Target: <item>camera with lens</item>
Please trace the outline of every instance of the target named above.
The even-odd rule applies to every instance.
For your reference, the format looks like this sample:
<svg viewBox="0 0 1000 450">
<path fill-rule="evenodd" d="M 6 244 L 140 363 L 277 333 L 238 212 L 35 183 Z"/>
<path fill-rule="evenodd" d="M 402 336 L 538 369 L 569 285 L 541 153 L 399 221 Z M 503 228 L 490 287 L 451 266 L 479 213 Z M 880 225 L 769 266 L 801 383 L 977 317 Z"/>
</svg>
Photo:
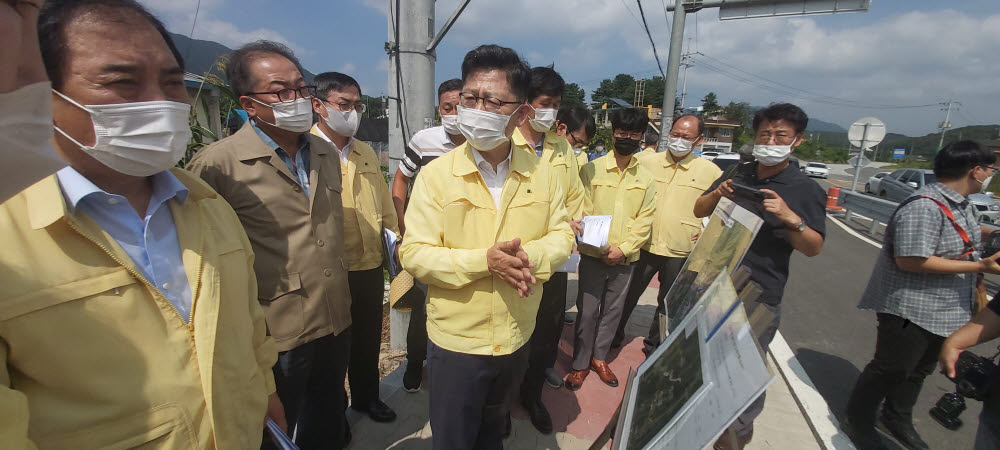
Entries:
<svg viewBox="0 0 1000 450">
<path fill-rule="evenodd" d="M 982 256 L 987 257 L 992 255 L 1000 251 L 1000 230 L 996 230 L 991 232 L 982 242 L 983 250 Z"/>
<path fill-rule="evenodd" d="M 997 367 L 992 360 L 964 350 L 959 356 L 955 364 L 955 377 L 950 379 L 956 383 L 956 392 L 944 394 L 930 411 L 930 415 L 939 423 L 948 429 L 955 430 L 962 426 L 962 420 L 958 417 L 966 408 L 964 397 L 979 401 L 983 401 L 989 393 L 990 386 L 997 373 Z"/>
</svg>

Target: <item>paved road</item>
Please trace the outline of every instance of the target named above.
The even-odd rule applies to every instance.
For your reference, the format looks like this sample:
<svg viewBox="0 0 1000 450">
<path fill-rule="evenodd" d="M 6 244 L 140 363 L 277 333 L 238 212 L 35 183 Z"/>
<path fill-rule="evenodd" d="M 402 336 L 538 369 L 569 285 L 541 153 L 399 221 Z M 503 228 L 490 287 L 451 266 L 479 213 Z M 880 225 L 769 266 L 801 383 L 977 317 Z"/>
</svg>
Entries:
<svg viewBox="0 0 1000 450">
<path fill-rule="evenodd" d="M 843 419 L 849 394 L 860 372 L 873 356 L 876 331 L 874 313 L 858 310 L 856 306 L 870 277 L 879 249 L 850 234 L 828 218 L 826 240 L 822 254 L 812 259 L 797 253 L 792 258 L 790 279 L 784 297 L 780 331 L 827 402 L 838 420 Z M 944 393 L 953 391 L 954 385 L 941 374 L 935 373 L 928 378 L 914 412 L 916 428 L 933 449 L 972 449 L 981 403 L 967 400 L 968 409 L 961 415 L 966 425 L 958 431 L 947 430 L 932 419 L 927 412 Z M 995 345 L 977 349 L 978 354 L 986 354 Z M 826 189 L 829 183 L 819 182 Z"/>
</svg>

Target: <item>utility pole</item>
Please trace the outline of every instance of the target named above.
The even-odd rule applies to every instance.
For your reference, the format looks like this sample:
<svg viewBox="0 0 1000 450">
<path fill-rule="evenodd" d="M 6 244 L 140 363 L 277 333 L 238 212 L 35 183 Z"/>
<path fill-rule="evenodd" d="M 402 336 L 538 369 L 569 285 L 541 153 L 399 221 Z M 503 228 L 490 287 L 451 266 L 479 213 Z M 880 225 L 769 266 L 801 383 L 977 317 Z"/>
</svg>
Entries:
<svg viewBox="0 0 1000 450">
<path fill-rule="evenodd" d="M 667 68 L 666 73 L 663 106 L 661 112 L 660 138 L 657 147 L 656 152 L 664 152 L 668 150 L 668 136 L 671 129 L 676 101 L 677 81 L 683 43 L 683 38 L 687 11 L 690 6 L 683 0 L 675 0 L 675 6 L 682 6 L 674 8 Z M 697 12 L 701 7 L 691 8 L 691 12 Z"/>
<path fill-rule="evenodd" d="M 806 14 L 837 13 L 851 11 L 868 11 L 871 0 L 862 0 L 855 7 L 825 0 L 675 0 L 665 7 L 667 11 L 673 11 L 668 61 L 665 78 L 664 100 L 661 115 L 661 129 L 660 138 L 656 150 L 660 152 L 667 150 L 668 131 L 672 126 L 674 109 L 676 104 L 677 84 L 682 52 L 686 13 L 695 13 L 704 8 L 720 8 L 720 20 L 747 19 L 757 17 L 793 16 Z M 787 8 L 791 3 L 796 3 L 795 8 Z"/>
<path fill-rule="evenodd" d="M 692 54 L 690 51 L 691 43 L 691 38 L 689 38 L 688 43 L 688 51 L 681 56 L 681 65 L 684 70 L 683 75 L 682 90 L 680 98 L 680 106 L 682 113 L 685 107 L 686 90 L 687 74 L 687 69 L 694 65 L 690 62 Z"/>
<path fill-rule="evenodd" d="M 950 100 L 946 103 L 941 103 L 947 107 L 942 109 L 947 111 L 945 119 L 939 126 L 941 133 L 938 149 L 939 151 L 943 146 L 944 138 L 947 130 L 951 128 L 950 119 L 950 115 L 953 108 L 957 109 L 956 105 L 961 105 L 960 103 Z"/>
<path fill-rule="evenodd" d="M 412 0 L 400 1 L 388 0 L 388 40 L 385 45 L 389 60 L 388 92 L 389 170 L 390 175 L 394 175 L 402 158 L 409 138 L 418 131 L 433 125 L 435 100 L 434 78 L 436 55 L 433 49 L 427 49 L 434 37 L 435 0 Z"/>
</svg>

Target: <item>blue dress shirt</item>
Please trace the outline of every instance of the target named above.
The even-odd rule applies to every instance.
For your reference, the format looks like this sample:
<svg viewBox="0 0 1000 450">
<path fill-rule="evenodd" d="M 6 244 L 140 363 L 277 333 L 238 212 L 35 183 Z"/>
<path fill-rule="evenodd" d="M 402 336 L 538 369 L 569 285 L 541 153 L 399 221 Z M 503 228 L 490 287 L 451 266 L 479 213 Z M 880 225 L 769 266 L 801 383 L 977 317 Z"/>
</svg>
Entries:
<svg viewBox="0 0 1000 450">
<path fill-rule="evenodd" d="M 304 134 L 301 138 L 302 142 L 296 154 L 293 162 L 292 157 L 266 134 L 251 120 L 251 125 L 257 134 L 265 144 L 274 150 L 286 165 L 290 172 L 294 175 L 304 194 L 308 197 L 310 194 L 309 175 L 310 171 L 310 161 L 309 140 Z"/>
<path fill-rule="evenodd" d="M 125 197 L 105 192 L 72 168 L 67 166 L 56 173 L 70 213 L 75 215 L 83 214 L 91 218 L 119 244 L 144 277 L 159 290 L 176 309 L 185 323 L 191 319 L 192 295 L 184 265 L 176 228 L 168 203 L 171 199 L 183 203 L 188 195 L 188 190 L 169 170 L 151 176 L 153 192 L 145 216 L 141 218 Z"/>
</svg>

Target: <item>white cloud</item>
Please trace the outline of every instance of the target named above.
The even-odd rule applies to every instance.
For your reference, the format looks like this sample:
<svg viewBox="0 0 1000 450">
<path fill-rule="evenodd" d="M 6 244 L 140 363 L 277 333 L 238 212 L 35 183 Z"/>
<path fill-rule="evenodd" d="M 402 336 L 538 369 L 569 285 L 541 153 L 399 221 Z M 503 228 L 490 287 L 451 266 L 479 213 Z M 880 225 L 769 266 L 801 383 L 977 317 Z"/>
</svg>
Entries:
<svg viewBox="0 0 1000 450">
<path fill-rule="evenodd" d="M 340 67 L 337 71 L 345 74 L 352 75 L 356 73 L 356 69 L 357 69 L 356 65 L 350 62 L 346 62 L 345 64 Z"/>
<path fill-rule="evenodd" d="M 313 53 L 308 48 L 298 45 L 278 31 L 268 28 L 244 29 L 230 22 L 213 19 L 217 8 L 223 4 L 225 0 L 202 0 L 199 8 L 197 0 L 176 0 L 162 1 L 142 0 L 150 10 L 156 14 L 166 23 L 168 28 L 186 35 L 190 32 L 192 23 L 196 24 L 192 38 L 214 41 L 231 48 L 235 48 L 252 41 L 262 39 L 275 41 L 287 45 L 300 57 Z M 197 21 L 195 22 L 195 13 L 197 7 L 198 12 Z"/>
</svg>

